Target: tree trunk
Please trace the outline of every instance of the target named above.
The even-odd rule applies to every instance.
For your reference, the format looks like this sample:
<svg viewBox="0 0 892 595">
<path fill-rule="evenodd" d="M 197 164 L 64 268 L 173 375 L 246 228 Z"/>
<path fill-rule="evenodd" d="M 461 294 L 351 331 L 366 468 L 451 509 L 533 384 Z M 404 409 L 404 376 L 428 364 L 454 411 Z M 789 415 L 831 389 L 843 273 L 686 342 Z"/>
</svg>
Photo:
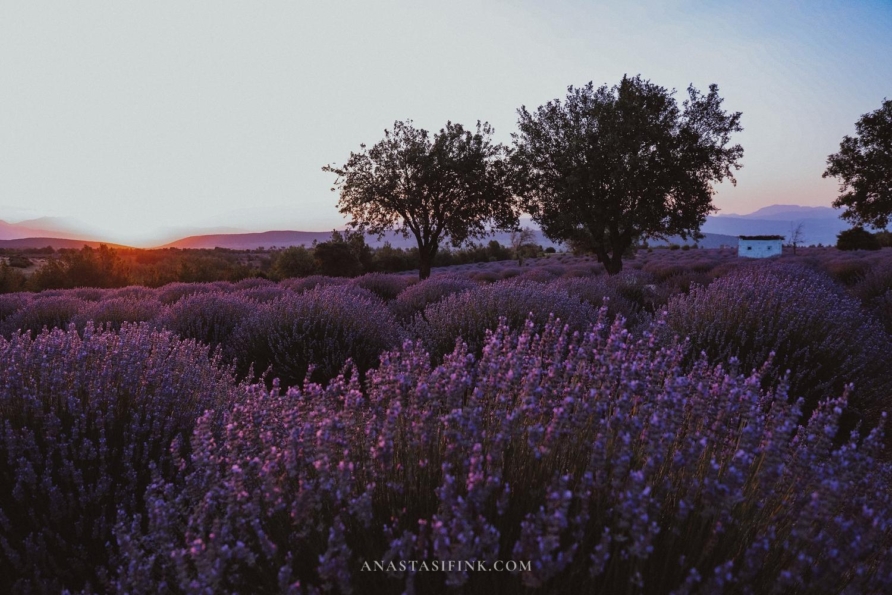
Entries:
<svg viewBox="0 0 892 595">
<path fill-rule="evenodd" d="M 604 262 L 607 273 L 611 276 L 620 273 L 622 269 L 623 265 L 622 261 L 621 254 L 614 254 L 610 259 Z"/>
<path fill-rule="evenodd" d="M 439 246 L 435 243 L 427 246 L 419 246 L 419 279 L 424 280 L 430 277 L 433 260 Z"/>
<path fill-rule="evenodd" d="M 622 255 L 623 251 L 614 249 L 613 254 L 608 253 L 607 248 L 599 247 L 596 253 L 598 260 L 603 264 L 608 275 L 618 274 L 622 269 Z"/>
</svg>

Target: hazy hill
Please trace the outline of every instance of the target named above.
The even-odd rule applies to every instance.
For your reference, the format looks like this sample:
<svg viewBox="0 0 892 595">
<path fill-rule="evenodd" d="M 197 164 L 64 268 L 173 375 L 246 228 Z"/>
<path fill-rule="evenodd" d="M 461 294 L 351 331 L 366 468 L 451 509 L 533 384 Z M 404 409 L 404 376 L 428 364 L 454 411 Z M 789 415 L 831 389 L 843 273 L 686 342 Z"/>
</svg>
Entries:
<svg viewBox="0 0 892 595">
<path fill-rule="evenodd" d="M 213 248 L 217 247 L 242 250 L 249 249 L 296 246 L 301 245 L 310 247 L 314 241 L 323 242 L 330 239 L 332 232 L 272 231 L 258 233 L 218 234 L 192 236 L 161 246 L 161 248 Z M 417 245 L 414 237 L 405 238 L 400 234 L 390 232 L 380 240 L 375 236 L 367 236 L 367 242 L 370 246 L 379 247 L 388 241 L 394 248 L 411 248 Z M 505 245 L 510 243 L 510 233 L 496 233 L 484 239 L 474 241 L 485 243 L 494 239 Z M 557 246 L 536 230 L 536 242 L 544 247 Z"/>
<path fill-rule="evenodd" d="M 79 249 L 85 246 L 96 248 L 103 244 L 113 248 L 129 248 L 126 246 L 107 242 L 49 237 L 29 237 L 31 238 L 7 239 L 0 240 L 0 248 L 13 249 L 35 249 L 50 246 L 55 249 Z"/>
<path fill-rule="evenodd" d="M 805 219 L 838 219 L 842 211 L 829 207 L 817 207 L 793 205 L 773 205 L 759 209 L 752 213 L 744 215 L 729 214 L 725 215 L 721 214 L 714 216 L 718 218 L 734 217 L 738 218 L 762 220 L 785 221 Z"/>
</svg>

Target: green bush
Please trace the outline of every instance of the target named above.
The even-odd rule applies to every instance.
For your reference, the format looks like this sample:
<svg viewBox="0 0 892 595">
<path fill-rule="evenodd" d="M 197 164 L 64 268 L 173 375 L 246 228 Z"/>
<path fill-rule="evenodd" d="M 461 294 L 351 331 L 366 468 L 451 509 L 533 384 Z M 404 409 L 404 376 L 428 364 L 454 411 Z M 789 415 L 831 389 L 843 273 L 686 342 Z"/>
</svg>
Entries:
<svg viewBox="0 0 892 595">
<path fill-rule="evenodd" d="M 837 237 L 837 249 L 842 250 L 879 250 L 881 247 L 879 240 L 871 233 L 860 227 L 854 227 L 854 228 L 840 232 Z"/>
</svg>

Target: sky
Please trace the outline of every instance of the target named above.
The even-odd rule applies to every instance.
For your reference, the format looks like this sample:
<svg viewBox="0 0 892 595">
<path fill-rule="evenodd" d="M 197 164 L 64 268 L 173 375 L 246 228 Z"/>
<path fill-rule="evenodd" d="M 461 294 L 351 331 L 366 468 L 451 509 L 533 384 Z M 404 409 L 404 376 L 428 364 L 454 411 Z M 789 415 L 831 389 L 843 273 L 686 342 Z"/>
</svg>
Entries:
<svg viewBox="0 0 892 595">
<path fill-rule="evenodd" d="M 714 201 L 721 213 L 748 213 L 773 203 L 828 207 L 837 193 L 837 181 L 821 178 L 827 159 L 862 114 L 876 109 L 892 90 L 892 1 L 700 2 L 495 1 L 290 1 L 136 2 L 124 0 L 67 2 L 0 2 L 0 219 L 13 222 L 45 216 L 75 219 L 82 227 L 105 232 L 108 240 L 145 246 L 198 228 L 258 231 L 271 229 L 328 230 L 345 226 L 325 164 L 342 164 L 361 143 L 374 144 L 396 120 L 412 119 L 417 127 L 438 131 L 448 120 L 472 126 L 478 119 L 492 123 L 497 141 L 510 143 L 521 104 L 531 109 L 566 94 L 567 85 L 615 84 L 627 73 L 677 91 L 680 102 L 689 83 L 703 91 L 717 83 L 727 111 L 741 111 L 744 131 L 734 138 L 746 149 L 737 185 L 719 184 Z"/>
</svg>

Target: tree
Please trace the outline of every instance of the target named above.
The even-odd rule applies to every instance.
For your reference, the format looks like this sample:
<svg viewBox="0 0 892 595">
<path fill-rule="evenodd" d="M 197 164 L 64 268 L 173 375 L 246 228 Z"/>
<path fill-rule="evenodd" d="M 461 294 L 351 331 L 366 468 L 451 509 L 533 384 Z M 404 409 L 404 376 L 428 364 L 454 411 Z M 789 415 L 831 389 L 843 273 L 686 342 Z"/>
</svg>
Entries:
<svg viewBox="0 0 892 595">
<path fill-rule="evenodd" d="M 427 130 L 414 128 L 411 121 L 394 123 L 393 132 L 385 130 L 385 138 L 369 149 L 363 144 L 359 153 L 352 153 L 346 164 L 340 167 L 329 165 L 322 170 L 338 175 L 333 190 L 340 190 L 339 211 L 352 218 L 350 226 L 382 237 L 387 230 L 396 230 L 406 237 L 411 234 L 417 242 L 419 261 L 419 278 L 428 278 L 433 260 L 441 244 L 447 237 L 456 248 L 470 238 L 485 236 L 489 228 L 510 229 L 517 226 L 509 167 L 505 160 L 506 148 L 491 142 L 492 128 L 487 124 L 478 122 L 475 134 L 450 122 L 431 138 Z"/>
<path fill-rule="evenodd" d="M 333 229 L 330 241 L 314 244 L 313 254 L 317 268 L 323 275 L 341 277 L 354 277 L 360 275 L 370 266 L 372 257 L 371 252 L 365 242 L 364 234 L 359 232 L 353 233 L 348 231 L 342 232 Z"/>
<path fill-rule="evenodd" d="M 732 171 L 741 168 L 742 146 L 729 144 L 732 133 L 741 131 L 740 113 L 725 114 L 716 84 L 711 86 L 708 94 L 702 95 L 691 85 L 680 110 L 671 92 L 639 77 L 624 77 L 617 86 L 594 88 L 592 82 L 581 88 L 569 87 L 565 101 L 553 100 L 532 113 L 521 106 L 513 158 L 524 209 L 531 214 L 548 238 L 593 251 L 610 275 L 622 270 L 622 256 L 637 240 L 678 235 L 699 237 L 699 228 L 712 210 L 712 184 L 727 179 L 736 184 Z"/>
<path fill-rule="evenodd" d="M 861 116 L 856 125 L 856 137 L 844 136 L 838 153 L 828 156 L 828 166 L 822 177 L 834 177 L 839 179 L 841 193 L 832 205 L 848 209 L 840 216 L 858 226 L 872 226 L 878 228 L 886 228 L 892 216 L 892 100 L 884 99 L 880 109 Z"/>
<path fill-rule="evenodd" d="M 789 242 L 792 247 L 794 256 L 796 252 L 798 246 L 803 242 L 803 229 L 804 223 L 799 221 L 796 225 L 791 223 L 789 237 Z"/>
<path fill-rule="evenodd" d="M 510 242 L 513 253 L 518 263 L 518 266 L 521 266 L 523 262 L 524 252 L 525 246 L 532 243 L 536 239 L 535 232 L 529 228 L 512 230 L 510 236 Z"/>
<path fill-rule="evenodd" d="M 855 227 L 848 230 L 844 230 L 837 235 L 837 249 L 842 250 L 878 250 L 882 248 L 877 237 L 862 227 Z"/>
<path fill-rule="evenodd" d="M 303 246 L 292 246 L 283 250 L 276 255 L 272 267 L 273 276 L 277 279 L 283 279 L 295 277 L 305 277 L 315 273 L 315 261 L 313 255 Z"/>
</svg>

